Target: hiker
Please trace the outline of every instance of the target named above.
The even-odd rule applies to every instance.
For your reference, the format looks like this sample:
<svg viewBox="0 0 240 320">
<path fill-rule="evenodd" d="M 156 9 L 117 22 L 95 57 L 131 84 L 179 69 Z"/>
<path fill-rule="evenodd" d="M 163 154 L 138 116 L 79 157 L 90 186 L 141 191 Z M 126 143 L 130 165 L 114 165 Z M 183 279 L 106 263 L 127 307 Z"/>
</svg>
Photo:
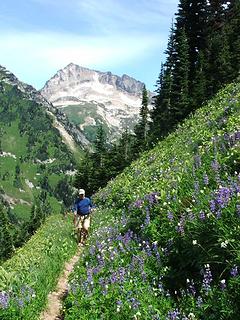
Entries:
<svg viewBox="0 0 240 320">
<path fill-rule="evenodd" d="M 92 205 L 91 200 L 87 197 L 85 197 L 85 191 L 84 189 L 80 189 L 78 193 L 79 196 L 74 205 L 74 223 L 77 231 L 77 235 L 79 244 L 83 244 L 85 241 L 88 235 L 88 230 L 90 226 L 90 215 L 92 207 Z"/>
</svg>

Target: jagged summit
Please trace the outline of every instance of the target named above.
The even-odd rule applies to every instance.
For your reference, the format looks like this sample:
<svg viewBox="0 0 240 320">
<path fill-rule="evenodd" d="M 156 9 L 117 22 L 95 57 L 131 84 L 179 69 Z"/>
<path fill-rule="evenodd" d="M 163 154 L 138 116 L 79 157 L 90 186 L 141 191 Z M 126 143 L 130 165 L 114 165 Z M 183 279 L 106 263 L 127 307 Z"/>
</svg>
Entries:
<svg viewBox="0 0 240 320">
<path fill-rule="evenodd" d="M 79 124 L 81 129 L 86 130 L 87 127 L 92 132 L 98 123 L 103 123 L 111 136 L 115 136 L 122 132 L 126 127 L 133 128 L 139 114 L 139 110 L 141 106 L 143 83 L 125 74 L 121 76 L 115 75 L 110 72 L 103 72 L 90 69 L 71 63 L 57 72 L 45 85 L 41 91 L 42 95 L 56 107 L 61 108 L 62 111 L 67 113 L 74 123 Z"/>
<path fill-rule="evenodd" d="M 72 85 L 77 85 L 81 83 L 88 82 L 95 82 L 97 81 L 102 84 L 107 84 L 114 87 L 117 90 L 127 93 L 127 94 L 139 96 L 141 94 L 144 84 L 141 82 L 125 74 L 121 76 L 115 75 L 110 71 L 104 72 L 99 71 L 90 69 L 82 66 L 80 66 L 71 62 L 67 66 L 62 69 L 58 70 L 56 74 L 47 82 L 42 90 L 42 92 L 47 94 L 49 87 L 52 89 L 52 84 L 53 82 L 59 85 L 66 85 L 68 81 Z"/>
</svg>

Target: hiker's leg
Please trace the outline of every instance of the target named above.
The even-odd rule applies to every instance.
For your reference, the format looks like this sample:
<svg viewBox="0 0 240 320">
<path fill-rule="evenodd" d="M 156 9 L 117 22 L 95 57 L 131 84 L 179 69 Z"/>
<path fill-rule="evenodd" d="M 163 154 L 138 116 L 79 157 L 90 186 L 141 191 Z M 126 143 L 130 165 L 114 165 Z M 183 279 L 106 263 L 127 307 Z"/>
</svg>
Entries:
<svg viewBox="0 0 240 320">
<path fill-rule="evenodd" d="M 88 234 L 88 230 L 84 229 L 83 230 L 83 241 L 85 244 Z"/>
<path fill-rule="evenodd" d="M 90 217 L 88 216 L 86 217 L 84 217 L 83 225 L 84 235 L 84 242 L 85 242 L 88 236 L 88 232 L 90 225 Z"/>
<path fill-rule="evenodd" d="M 81 228 L 78 228 L 77 231 L 77 242 L 80 243 L 81 241 Z"/>
</svg>

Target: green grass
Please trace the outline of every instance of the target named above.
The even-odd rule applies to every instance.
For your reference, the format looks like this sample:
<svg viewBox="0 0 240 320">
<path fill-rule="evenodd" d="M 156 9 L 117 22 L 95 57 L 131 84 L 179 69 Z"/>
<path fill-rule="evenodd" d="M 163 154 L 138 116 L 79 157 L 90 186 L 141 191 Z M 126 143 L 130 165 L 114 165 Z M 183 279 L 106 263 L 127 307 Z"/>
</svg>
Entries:
<svg viewBox="0 0 240 320">
<path fill-rule="evenodd" d="M 27 152 L 26 144 L 28 139 L 24 136 L 21 137 L 19 134 L 18 125 L 18 121 L 13 121 L 15 122 L 12 122 L 11 126 L 6 126 L 6 125 L 2 127 L 4 133 L 1 140 L 2 140 L 2 148 L 5 152 L 9 152 L 13 154 L 17 157 L 24 156 Z"/>
<path fill-rule="evenodd" d="M 8 305 L 7 308 L 0 308 L 0 316 L 1 320 L 19 319 L 30 320 L 38 319 L 40 311 L 45 307 L 48 293 L 53 290 L 55 286 L 60 273 L 63 270 L 64 264 L 76 251 L 76 243 L 73 237 L 73 228 L 71 219 L 64 219 L 59 215 L 55 215 L 48 218 L 46 222 L 26 244 L 21 249 L 17 250 L 13 258 L 4 263 L 0 268 L 0 291 L 4 291 L 7 296 Z"/>
<path fill-rule="evenodd" d="M 63 112 L 67 115 L 70 121 L 77 125 L 79 124 L 83 124 L 85 121 L 85 117 L 89 116 L 95 119 L 97 115 L 97 106 L 94 104 L 89 103 L 85 103 L 82 105 L 69 105 L 63 108 L 62 107 Z"/>
<path fill-rule="evenodd" d="M 93 200 L 99 208 L 94 216 L 92 231 L 86 251 L 71 277 L 69 295 L 65 302 L 66 313 L 64 319 L 121 319 L 187 319 L 230 320 L 239 318 L 240 307 L 238 302 L 240 298 L 240 250 L 239 239 L 240 203 L 239 199 L 240 183 L 240 83 L 228 86 L 204 107 L 191 116 L 173 133 L 149 152 L 145 152 L 139 160 L 135 162 L 114 180 L 96 194 Z"/>
<path fill-rule="evenodd" d="M 31 211 L 31 206 L 30 206 L 26 204 L 17 204 L 14 206 L 13 213 L 15 214 L 16 218 L 20 220 L 21 221 L 29 221 L 29 219 Z"/>
<path fill-rule="evenodd" d="M 94 119 L 96 123 L 95 125 L 86 125 L 83 130 L 88 140 L 92 142 L 95 140 L 97 131 L 97 127 L 100 123 L 103 124 L 103 127 L 107 135 L 109 131 L 108 126 L 105 122 L 103 118 L 97 113 L 97 105 L 85 102 L 83 105 L 69 105 L 63 108 L 62 107 L 63 112 L 67 115 L 70 121 L 77 125 L 81 125 L 81 124 L 85 123 L 85 119 L 86 117 L 90 117 Z"/>
</svg>

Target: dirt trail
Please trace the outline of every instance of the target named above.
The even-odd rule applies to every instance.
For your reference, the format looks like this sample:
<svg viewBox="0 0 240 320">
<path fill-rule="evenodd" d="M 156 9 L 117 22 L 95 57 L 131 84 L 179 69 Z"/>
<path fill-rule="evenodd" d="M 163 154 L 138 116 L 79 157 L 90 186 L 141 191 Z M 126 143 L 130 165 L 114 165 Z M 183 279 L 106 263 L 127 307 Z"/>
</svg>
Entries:
<svg viewBox="0 0 240 320">
<path fill-rule="evenodd" d="M 52 292 L 49 293 L 48 298 L 48 302 L 47 307 L 41 314 L 39 319 L 42 320 L 55 320 L 60 319 L 61 313 L 62 304 L 61 301 L 65 294 L 66 294 L 68 286 L 68 278 L 69 274 L 73 271 L 74 266 L 79 259 L 82 250 L 79 248 L 76 254 L 71 259 L 71 260 L 66 263 L 65 266 L 63 274 L 59 277 L 58 283 L 56 287 L 56 291 Z"/>
</svg>

